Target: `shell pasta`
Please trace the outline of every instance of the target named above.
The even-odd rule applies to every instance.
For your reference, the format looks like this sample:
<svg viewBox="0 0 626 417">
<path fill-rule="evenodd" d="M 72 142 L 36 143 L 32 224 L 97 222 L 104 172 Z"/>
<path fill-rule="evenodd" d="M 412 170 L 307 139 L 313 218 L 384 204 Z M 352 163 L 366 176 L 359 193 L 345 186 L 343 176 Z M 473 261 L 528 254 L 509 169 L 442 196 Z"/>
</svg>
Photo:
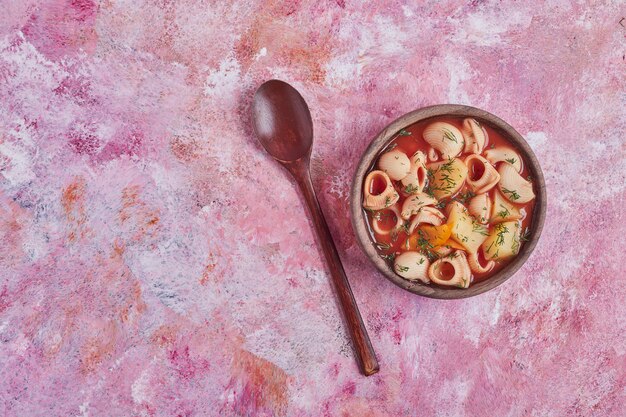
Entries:
<svg viewBox="0 0 626 417">
<path fill-rule="evenodd" d="M 534 183 L 522 158 L 514 146 L 496 131 L 472 118 L 455 118 L 441 117 L 420 122 L 401 130 L 381 153 L 365 180 L 363 186 L 363 207 L 366 212 L 373 242 L 380 256 L 388 262 L 395 273 L 404 279 L 434 286 L 466 288 L 495 274 L 516 256 L 525 242 L 532 219 L 535 197 Z"/>
</svg>

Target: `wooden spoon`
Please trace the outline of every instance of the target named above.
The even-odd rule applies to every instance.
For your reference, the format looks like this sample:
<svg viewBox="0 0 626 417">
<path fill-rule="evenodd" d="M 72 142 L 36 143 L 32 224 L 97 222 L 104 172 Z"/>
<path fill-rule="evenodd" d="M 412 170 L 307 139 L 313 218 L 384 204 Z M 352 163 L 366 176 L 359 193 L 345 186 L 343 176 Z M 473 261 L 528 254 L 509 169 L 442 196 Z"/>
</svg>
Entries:
<svg viewBox="0 0 626 417">
<path fill-rule="evenodd" d="M 360 370 L 367 377 L 379 371 L 379 366 L 337 251 L 315 194 L 310 177 L 309 165 L 313 139 L 313 129 L 311 117 L 307 104 L 297 90 L 285 82 L 277 80 L 270 80 L 261 85 L 255 94 L 252 107 L 255 131 L 258 139 L 269 154 L 286 168 L 292 175 L 298 184 L 310 211 L 314 226 L 331 274 L 356 354 Z"/>
</svg>

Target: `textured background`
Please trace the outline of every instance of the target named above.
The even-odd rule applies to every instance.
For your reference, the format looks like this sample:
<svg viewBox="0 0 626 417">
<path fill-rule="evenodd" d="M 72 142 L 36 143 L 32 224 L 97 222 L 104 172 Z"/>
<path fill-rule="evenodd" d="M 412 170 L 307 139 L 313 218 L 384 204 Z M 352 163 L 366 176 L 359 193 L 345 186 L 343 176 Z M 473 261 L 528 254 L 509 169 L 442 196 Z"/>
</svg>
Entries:
<svg viewBox="0 0 626 417">
<path fill-rule="evenodd" d="M 626 93 L 625 2 L 564 2 L 431 1 L 417 7 L 401 1 L 361 1 L 228 2 L 148 0 L 1 0 L 0 23 L 0 414 L 11 416 L 253 416 L 401 416 L 623 416 L 626 405 L 626 282 L 624 236 Z M 448 302 L 424 299 L 399 290 L 375 271 L 356 245 L 348 216 L 348 192 L 355 163 L 375 133 L 403 112 L 434 103 L 465 103 L 486 109 L 508 121 L 530 142 L 544 168 L 549 198 L 545 233 L 527 264 L 505 285 L 473 299 Z M 285 79 L 301 90 L 312 110 L 316 133 L 312 176 L 381 363 L 381 373 L 369 378 L 359 376 L 322 261 L 295 188 L 281 168 L 264 154 L 251 133 L 248 117 L 251 94 L 261 82 L 272 77 Z"/>
</svg>

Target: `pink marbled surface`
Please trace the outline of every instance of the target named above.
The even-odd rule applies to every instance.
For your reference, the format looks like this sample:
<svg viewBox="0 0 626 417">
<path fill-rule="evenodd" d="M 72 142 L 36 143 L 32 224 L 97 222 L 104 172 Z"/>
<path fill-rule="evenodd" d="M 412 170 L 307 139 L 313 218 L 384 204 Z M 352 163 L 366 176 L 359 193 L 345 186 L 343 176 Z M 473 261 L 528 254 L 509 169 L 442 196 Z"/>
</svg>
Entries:
<svg viewBox="0 0 626 417">
<path fill-rule="evenodd" d="M 417 7 L 401 1 L 343 1 L 248 2 L 80 0 L 1 0 L 0 21 L 0 414 L 8 416 L 401 416 L 624 416 L 626 407 L 626 282 L 624 238 L 626 91 L 625 61 L 626 9 L 623 2 L 431 2 Z M 394 286 L 375 271 L 356 244 L 347 213 L 349 183 L 358 158 L 376 132 L 400 114 L 427 104 L 468 103 L 500 115 L 526 137 L 543 165 L 549 198 L 545 233 L 527 264 L 505 285 L 473 299 L 445 302 L 416 297 Z M 369 378 L 359 376 L 318 250 L 295 188 L 283 170 L 260 150 L 247 123 L 250 96 L 259 83 L 275 76 L 299 87 L 311 107 L 315 126 L 313 178 L 381 364 L 381 373 Z"/>
</svg>

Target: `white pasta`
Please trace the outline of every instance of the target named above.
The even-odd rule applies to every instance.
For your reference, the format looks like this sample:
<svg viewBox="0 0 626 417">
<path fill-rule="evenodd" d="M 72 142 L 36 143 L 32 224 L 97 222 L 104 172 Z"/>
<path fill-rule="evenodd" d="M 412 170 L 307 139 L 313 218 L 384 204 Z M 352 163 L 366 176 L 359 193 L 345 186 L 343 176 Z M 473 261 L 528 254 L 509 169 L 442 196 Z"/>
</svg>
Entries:
<svg viewBox="0 0 626 417">
<path fill-rule="evenodd" d="M 520 204 L 527 203 L 536 197 L 533 191 L 532 183 L 523 178 L 518 172 L 515 167 L 507 162 L 499 164 L 498 171 L 500 175 L 500 180 L 498 184 L 498 188 L 507 199 L 513 203 Z"/>
<path fill-rule="evenodd" d="M 433 207 L 423 207 L 412 220 L 410 224 L 408 229 L 409 233 L 413 233 L 416 227 L 421 224 L 430 224 L 436 226 L 442 225 L 446 217 L 439 210 Z"/>
<path fill-rule="evenodd" d="M 397 256 L 394 261 L 394 269 L 397 274 L 409 280 L 418 280 L 427 283 L 429 282 L 428 273 L 428 269 L 430 265 L 428 258 L 419 252 L 415 251 L 407 251 Z"/>
<path fill-rule="evenodd" d="M 399 198 L 399 194 L 396 191 L 390 179 L 386 173 L 378 170 L 370 172 L 365 179 L 363 191 L 364 195 L 364 199 L 363 204 L 364 208 L 372 210 L 380 210 L 389 207 L 397 202 Z M 370 189 L 373 182 L 377 176 L 382 178 L 386 185 L 386 187 L 382 193 L 377 195 L 370 194 Z"/>
<path fill-rule="evenodd" d="M 428 150 L 428 160 L 432 162 L 437 161 L 438 161 L 439 157 L 438 158 L 437 151 L 432 147 L 431 146 Z"/>
<path fill-rule="evenodd" d="M 395 149 L 385 153 L 380 156 L 378 164 L 380 170 L 384 171 L 393 180 L 400 180 L 410 173 L 410 161 L 407 155 L 399 150 Z"/>
<path fill-rule="evenodd" d="M 382 235 L 386 235 L 391 234 L 392 230 L 396 230 L 400 228 L 403 224 L 403 219 L 401 218 L 399 209 L 397 204 L 385 209 L 378 211 L 376 215 L 374 215 L 372 223 L 372 228 L 377 234 Z M 384 212 L 389 210 L 396 218 L 396 223 L 393 229 L 389 230 L 385 230 L 380 228 L 379 221 L 379 216 L 385 215 Z"/>
<path fill-rule="evenodd" d="M 465 139 L 464 153 L 470 153 L 479 154 L 483 151 L 486 141 L 486 134 L 483 128 L 476 120 L 471 118 L 466 118 L 463 122 L 462 132 Z"/>
<path fill-rule="evenodd" d="M 510 203 L 507 199 L 503 197 L 499 190 L 493 190 L 493 202 L 491 206 L 491 212 L 489 222 L 492 224 L 508 221 L 522 219 L 523 215 L 519 207 L 514 204 Z"/>
<path fill-rule="evenodd" d="M 498 148 L 489 149 L 484 152 L 485 157 L 488 161 L 494 165 L 500 162 L 507 162 L 514 166 L 518 172 L 522 172 L 522 160 L 518 153 L 513 150 L 507 147 L 496 147 Z"/>
<path fill-rule="evenodd" d="M 426 156 L 422 151 L 417 151 L 410 159 L 411 164 L 409 174 L 404 177 L 401 182 L 404 187 L 403 191 L 407 194 L 413 194 L 422 192 L 426 184 L 428 173 L 425 165 L 427 160 Z"/>
<path fill-rule="evenodd" d="M 429 268 L 428 272 L 428 276 L 430 280 L 440 285 L 450 286 L 454 286 L 462 288 L 468 288 L 471 280 L 471 271 L 464 251 L 458 250 L 451 254 L 432 263 Z M 452 266 L 454 272 L 452 277 L 448 280 L 443 274 L 443 264 L 447 264 L 446 263 Z"/>
<path fill-rule="evenodd" d="M 500 179 L 500 175 L 488 160 L 479 155 L 473 154 L 467 157 L 465 161 L 468 171 L 467 183 L 470 190 L 477 194 L 484 193 L 488 191 L 496 185 Z M 472 179 L 471 171 L 473 166 L 481 166 L 482 173 L 480 177 L 475 179 Z"/>
<path fill-rule="evenodd" d="M 488 261 L 484 267 L 480 264 L 477 252 L 473 252 L 468 255 L 467 260 L 468 258 L 468 263 L 472 272 L 479 273 L 486 273 L 493 269 L 496 263 L 492 260 Z"/>
<path fill-rule="evenodd" d="M 489 221 L 491 214 L 491 200 L 487 194 L 483 193 L 475 196 L 469 201 L 468 208 L 469 213 L 477 219 L 481 224 L 485 224 Z"/>
<path fill-rule="evenodd" d="M 437 204 L 437 200 L 427 194 L 423 193 L 418 193 L 408 197 L 404 200 L 401 211 L 401 217 L 406 220 L 407 220 L 412 216 L 417 214 L 423 207 Z"/>
<path fill-rule="evenodd" d="M 464 141 L 462 133 L 454 126 L 448 123 L 442 122 L 435 122 L 428 125 L 423 132 L 423 138 L 429 145 L 440 153 L 444 160 L 448 160 L 457 156 L 463 151 Z"/>
<path fill-rule="evenodd" d="M 457 158 L 455 158 L 448 161 L 441 161 L 432 163 L 428 165 L 428 168 L 432 174 L 430 178 L 430 187 L 433 194 L 437 199 L 448 197 L 456 193 L 463 185 L 468 173 L 467 168 L 464 162 Z"/>
</svg>

